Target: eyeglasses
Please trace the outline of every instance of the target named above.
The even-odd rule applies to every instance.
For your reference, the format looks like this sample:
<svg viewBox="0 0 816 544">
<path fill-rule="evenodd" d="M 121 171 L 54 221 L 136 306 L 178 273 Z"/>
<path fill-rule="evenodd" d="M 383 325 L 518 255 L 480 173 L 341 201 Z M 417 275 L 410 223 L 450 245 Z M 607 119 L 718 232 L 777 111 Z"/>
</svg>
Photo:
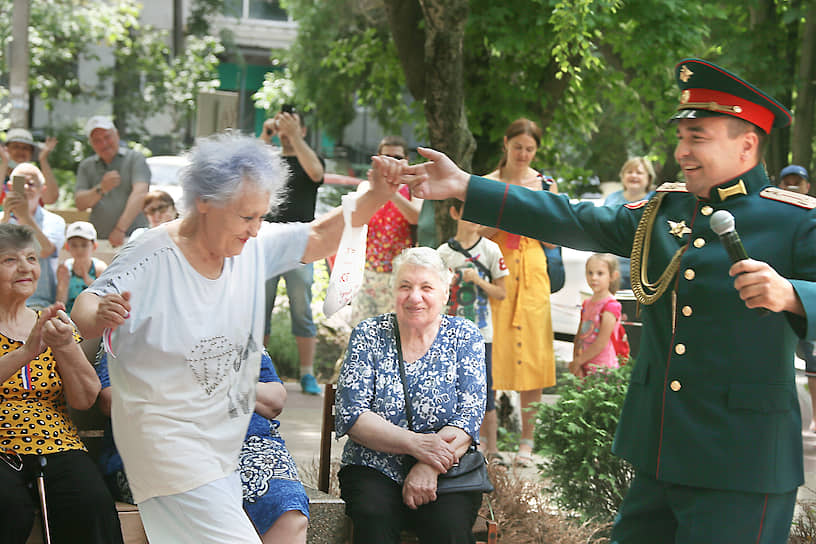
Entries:
<svg viewBox="0 0 816 544">
<path fill-rule="evenodd" d="M 402 155 L 394 154 L 381 154 L 381 156 L 385 156 L 393 158 L 399 160 L 405 159 L 406 158 Z"/>
<path fill-rule="evenodd" d="M 23 466 L 23 462 L 21 457 L 17 453 L 12 453 L 0 452 L 0 457 L 9 467 L 18 472 L 22 470 Z"/>
<path fill-rule="evenodd" d="M 156 213 L 162 213 L 166 211 L 170 206 L 169 204 L 161 204 L 161 205 L 145 208 L 144 211 L 145 215 L 152 215 Z"/>
</svg>

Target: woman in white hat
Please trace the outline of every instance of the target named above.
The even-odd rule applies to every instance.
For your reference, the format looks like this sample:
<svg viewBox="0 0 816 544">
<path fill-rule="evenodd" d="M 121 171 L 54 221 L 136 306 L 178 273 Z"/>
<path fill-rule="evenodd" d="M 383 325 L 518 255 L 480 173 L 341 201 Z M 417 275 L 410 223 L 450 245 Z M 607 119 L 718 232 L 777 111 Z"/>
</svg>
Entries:
<svg viewBox="0 0 816 544">
<path fill-rule="evenodd" d="M 28 130 L 20 128 L 13 128 L 8 130 L 6 134 L 5 145 L 0 144 L 0 179 L 5 181 L 11 170 L 19 163 L 34 162 L 36 149 L 39 148 L 38 160 L 40 169 L 45 177 L 45 184 L 42 197 L 42 204 L 52 204 L 58 199 L 59 191 L 57 182 L 48 160 L 49 153 L 55 148 L 58 140 L 54 137 L 47 137 L 43 145 L 36 144 L 32 135 Z"/>
</svg>

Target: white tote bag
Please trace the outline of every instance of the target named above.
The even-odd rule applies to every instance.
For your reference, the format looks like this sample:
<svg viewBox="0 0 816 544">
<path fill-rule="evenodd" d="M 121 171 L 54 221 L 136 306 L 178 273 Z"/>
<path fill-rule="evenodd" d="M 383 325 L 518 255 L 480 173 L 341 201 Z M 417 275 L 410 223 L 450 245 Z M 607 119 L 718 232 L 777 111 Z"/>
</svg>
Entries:
<svg viewBox="0 0 816 544">
<path fill-rule="evenodd" d="M 357 192 L 342 196 L 342 209 L 345 225 L 332 272 L 330 278 L 325 301 L 323 307 L 324 313 L 328 318 L 350 302 L 362 285 L 366 251 L 367 225 L 356 227 L 351 227 L 351 216 L 356 207 Z"/>
</svg>

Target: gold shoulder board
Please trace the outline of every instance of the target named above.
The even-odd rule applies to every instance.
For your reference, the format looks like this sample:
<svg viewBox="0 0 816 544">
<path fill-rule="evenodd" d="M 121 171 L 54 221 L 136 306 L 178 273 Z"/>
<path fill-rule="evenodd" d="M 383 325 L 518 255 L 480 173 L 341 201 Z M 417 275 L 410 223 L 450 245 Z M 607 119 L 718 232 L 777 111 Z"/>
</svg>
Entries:
<svg viewBox="0 0 816 544">
<path fill-rule="evenodd" d="M 687 193 L 688 191 L 685 183 L 679 182 L 666 182 L 658 186 L 656 190 L 658 192 L 682 192 Z"/>
<path fill-rule="evenodd" d="M 776 187 L 767 187 L 760 192 L 760 196 L 764 198 L 786 203 L 807 209 L 812 209 L 816 208 L 816 198 L 808 195 L 797 193 Z"/>
</svg>

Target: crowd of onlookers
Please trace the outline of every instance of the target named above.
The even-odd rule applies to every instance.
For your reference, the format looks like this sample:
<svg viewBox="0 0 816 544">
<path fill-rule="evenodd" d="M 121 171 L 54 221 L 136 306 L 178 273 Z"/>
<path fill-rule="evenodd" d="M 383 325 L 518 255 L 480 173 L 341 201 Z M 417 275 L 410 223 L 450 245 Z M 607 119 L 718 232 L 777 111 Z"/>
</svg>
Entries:
<svg viewBox="0 0 816 544">
<path fill-rule="evenodd" d="M 79 164 L 74 192 L 77 210 L 90 210 L 88 221 L 66 222 L 44 206 L 57 201 L 58 185 L 47 159 L 57 140 L 37 144 L 26 129 L 10 129 L 0 150 L 3 184 L 0 238 L 0 502 L 7 514 L 0 529 L 3 541 L 16 542 L 29 533 L 36 505 L 26 486 L 39 466 L 49 481 L 49 521 L 56 541 L 119 542 L 121 537 L 113 499 L 138 503 L 149 537 L 156 542 L 221 541 L 306 542 L 309 502 L 277 427 L 287 394 L 265 349 L 279 279 L 285 281 L 304 394 L 320 394 L 314 371 L 316 332 L 312 315 L 313 262 L 335 252 L 344 221 L 338 210 L 315 219 L 316 194 L 324 178 L 324 160 L 308 145 L 302 116 L 289 106 L 265 123 L 260 137 L 221 136 L 198 143 L 180 177 L 185 192 L 180 203 L 163 191 L 150 191 L 150 171 L 141 153 L 121 146 L 117 129 L 108 117 L 92 116 L 84 130 L 94 153 Z M 546 242 L 465 221 L 461 203 L 449 207 L 457 232 L 437 249 L 416 247 L 415 227 L 423 204 L 406 185 L 388 177 L 385 157 L 407 164 L 409 148 L 400 136 L 387 136 L 379 146 L 352 221 L 369 224 L 363 286 L 351 305 L 352 333 L 338 380 L 336 433 L 348 436 L 338 478 L 358 542 L 380 542 L 409 525 L 424 540 L 468 541 L 482 492 L 437 490 L 437 475 L 446 472 L 473 446 L 498 464 L 532 466 L 534 411 L 529 409 L 556 380 L 548 267 Z M 597 252 L 587 260 L 585 274 L 591 292 L 583 304 L 569 371 L 579 377 L 619 366 L 611 338 L 622 317 L 616 290 L 629 287 L 629 260 Z M 541 143 L 541 129 L 529 119 L 517 119 L 504 132 L 501 162 L 485 177 L 537 191 L 559 191 L 531 166 Z M 620 171 L 621 190 L 608 196 L 603 206 L 633 205 L 651 197 L 656 173 L 647 157 L 627 159 Z M 498 451 L 495 390 L 519 391 L 522 412 L 521 439 L 512 459 Z M 66 408 L 86 409 L 96 404 L 111 420 L 100 460 L 89 458 Z M 807 170 L 792 164 L 779 173 L 779 187 L 802 193 L 810 191 Z M 812 342 L 799 343 L 816 405 L 816 356 Z M 112 263 L 95 256 L 101 240 L 121 250 Z"/>
</svg>

